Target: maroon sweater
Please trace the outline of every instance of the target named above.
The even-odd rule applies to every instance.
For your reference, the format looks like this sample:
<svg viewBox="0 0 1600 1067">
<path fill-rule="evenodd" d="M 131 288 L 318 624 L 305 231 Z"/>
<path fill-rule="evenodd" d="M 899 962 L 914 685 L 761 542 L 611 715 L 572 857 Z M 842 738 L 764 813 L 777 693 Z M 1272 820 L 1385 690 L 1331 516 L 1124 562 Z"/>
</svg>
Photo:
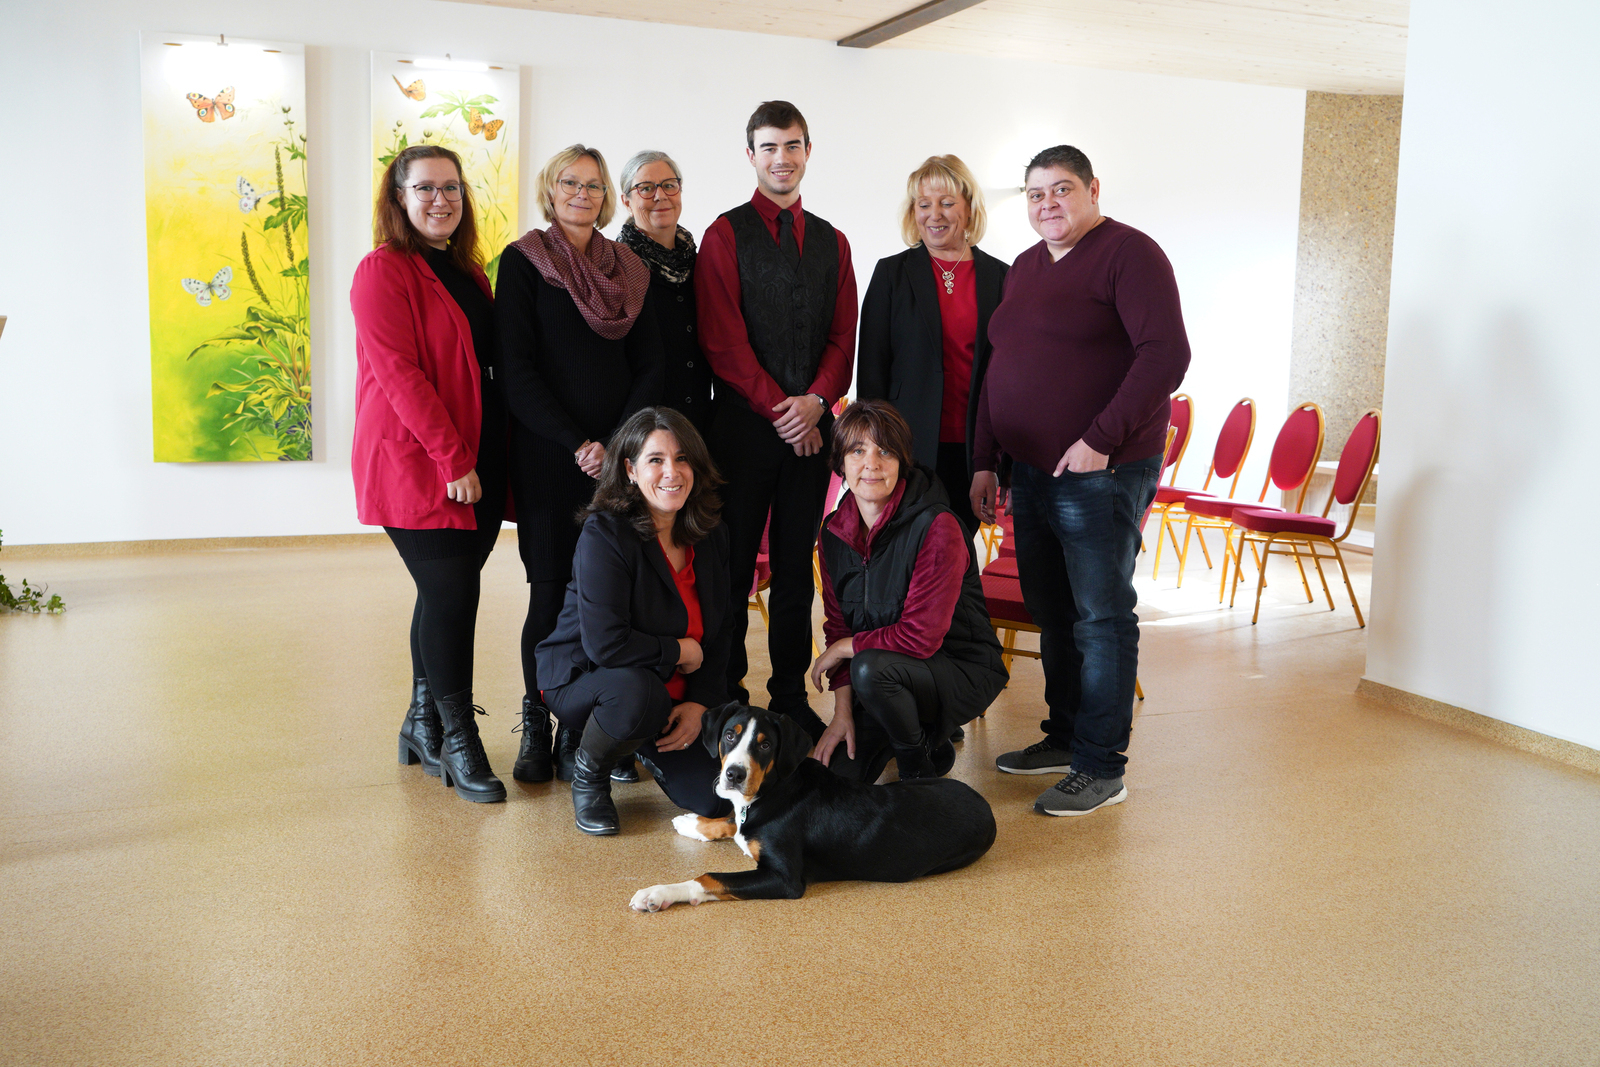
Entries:
<svg viewBox="0 0 1600 1067">
<path fill-rule="evenodd" d="M 1080 438 L 1115 464 L 1161 454 L 1170 413 L 1169 396 L 1180 384 L 1191 357 L 1172 266 L 1157 244 L 1144 233 L 1106 217 L 1060 260 L 1053 262 L 1043 241 L 1019 255 L 1005 278 L 1002 299 L 987 327 L 993 351 L 980 396 L 974 440 L 974 470 L 997 471 L 1001 452 L 1039 469 L 1051 472 L 1069 447 Z"/>
</svg>

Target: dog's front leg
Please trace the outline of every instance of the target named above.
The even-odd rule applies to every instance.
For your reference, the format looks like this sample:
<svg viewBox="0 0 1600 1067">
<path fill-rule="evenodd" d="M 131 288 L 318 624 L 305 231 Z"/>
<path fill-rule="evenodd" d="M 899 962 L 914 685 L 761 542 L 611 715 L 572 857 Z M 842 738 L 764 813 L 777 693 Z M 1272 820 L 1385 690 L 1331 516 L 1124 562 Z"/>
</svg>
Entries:
<svg viewBox="0 0 1600 1067">
<path fill-rule="evenodd" d="M 630 902 L 630 908 L 642 912 L 654 912 L 664 910 L 675 904 L 685 903 L 696 905 L 709 900 L 730 899 L 715 875 L 704 875 L 699 878 L 679 883 L 658 885 L 637 891 Z"/>
<path fill-rule="evenodd" d="M 629 907 L 642 912 L 656 912 L 680 903 L 697 904 L 712 900 L 759 899 L 794 899 L 803 896 L 805 889 L 804 879 L 798 871 L 781 870 L 774 865 L 764 864 L 754 870 L 719 874 L 706 874 L 690 881 L 654 886 L 635 893 Z"/>
</svg>

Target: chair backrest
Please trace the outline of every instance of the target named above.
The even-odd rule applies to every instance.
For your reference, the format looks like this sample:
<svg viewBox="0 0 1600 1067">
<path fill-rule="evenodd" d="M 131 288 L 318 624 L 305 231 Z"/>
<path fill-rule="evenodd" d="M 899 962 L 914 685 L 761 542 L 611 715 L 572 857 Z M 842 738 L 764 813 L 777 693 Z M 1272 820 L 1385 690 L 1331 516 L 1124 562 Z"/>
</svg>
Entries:
<svg viewBox="0 0 1600 1067">
<path fill-rule="evenodd" d="M 1303 505 L 1310 479 L 1322 452 L 1325 428 L 1323 415 L 1319 406 L 1313 402 L 1303 402 L 1290 412 L 1278 434 L 1269 463 L 1268 474 L 1259 499 L 1264 500 L 1269 486 L 1274 485 L 1286 493 L 1298 488 L 1299 493 L 1292 511 L 1298 512 Z"/>
<path fill-rule="evenodd" d="M 1245 397 L 1236 403 L 1224 423 L 1214 448 L 1212 462 L 1203 487 L 1208 489 L 1212 476 L 1232 479 L 1227 495 L 1231 499 L 1235 494 L 1245 461 L 1252 443 L 1255 424 L 1255 407 L 1252 399 Z"/>
<path fill-rule="evenodd" d="M 1352 430 L 1341 453 L 1333 489 L 1323 510 L 1325 518 L 1335 502 L 1350 508 L 1345 527 L 1335 540 L 1343 540 L 1353 527 L 1359 508 L 1360 500 L 1364 496 L 1377 462 L 1381 432 L 1381 409 L 1371 408 L 1363 413 Z"/>
<path fill-rule="evenodd" d="M 1193 421 L 1193 401 L 1187 394 L 1179 393 L 1171 396 L 1171 413 L 1169 419 L 1169 428 L 1176 432 L 1170 437 L 1162 468 L 1171 471 L 1166 482 L 1170 485 L 1175 485 L 1178 469 L 1190 438 Z"/>
</svg>

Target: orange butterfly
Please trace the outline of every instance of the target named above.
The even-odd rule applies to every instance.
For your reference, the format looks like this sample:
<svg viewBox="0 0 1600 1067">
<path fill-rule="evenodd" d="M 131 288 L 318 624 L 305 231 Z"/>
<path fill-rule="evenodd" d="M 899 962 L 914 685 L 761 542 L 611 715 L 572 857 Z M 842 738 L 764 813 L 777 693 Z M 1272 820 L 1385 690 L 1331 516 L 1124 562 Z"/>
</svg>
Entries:
<svg viewBox="0 0 1600 1067">
<path fill-rule="evenodd" d="M 469 134 L 481 134 L 487 142 L 497 138 L 499 131 L 504 124 L 504 120 L 496 119 L 485 122 L 479 110 L 470 108 L 468 126 Z"/>
<path fill-rule="evenodd" d="M 401 84 L 396 76 L 392 76 L 397 86 L 405 96 L 415 101 L 422 101 L 426 95 L 424 81 L 420 78 L 412 82 L 409 86 Z"/>
<path fill-rule="evenodd" d="M 218 92 L 214 98 L 209 98 L 197 93 L 188 93 L 186 97 L 191 106 L 195 108 L 200 121 L 208 123 L 214 122 L 218 116 L 225 120 L 233 118 L 236 112 L 233 102 L 235 93 L 233 85 Z"/>
</svg>

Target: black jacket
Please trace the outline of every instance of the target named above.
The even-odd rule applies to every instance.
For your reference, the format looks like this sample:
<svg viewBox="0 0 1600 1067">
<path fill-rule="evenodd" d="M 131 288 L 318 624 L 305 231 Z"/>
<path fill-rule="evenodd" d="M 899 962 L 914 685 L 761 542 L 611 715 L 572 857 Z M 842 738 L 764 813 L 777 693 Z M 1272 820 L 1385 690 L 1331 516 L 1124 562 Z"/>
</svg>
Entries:
<svg viewBox="0 0 1600 1067">
<path fill-rule="evenodd" d="M 539 688 L 553 689 L 571 682 L 578 674 L 598 668 L 646 667 L 666 682 L 671 678 L 679 657 L 678 639 L 687 635 L 688 617 L 664 553 L 654 539 L 643 540 L 625 516 L 605 512 L 588 517 L 580 534 L 573 562 L 573 576 L 554 632 L 535 649 Z M 695 581 L 704 626 L 702 667 L 687 676 L 686 700 L 714 707 L 726 701 L 726 668 L 732 631 L 729 618 L 729 544 L 726 526 L 719 525 L 693 549 Z"/>
<path fill-rule="evenodd" d="M 916 463 L 936 468 L 944 384 L 941 322 L 936 284 L 929 253 L 921 244 L 899 254 L 881 259 L 876 266 L 861 310 L 856 379 L 858 399 L 886 399 L 896 407 L 912 429 Z M 966 422 L 967 467 L 970 475 L 977 400 L 991 351 L 986 326 L 999 301 L 1007 264 L 973 246 L 978 324 Z"/>
</svg>

